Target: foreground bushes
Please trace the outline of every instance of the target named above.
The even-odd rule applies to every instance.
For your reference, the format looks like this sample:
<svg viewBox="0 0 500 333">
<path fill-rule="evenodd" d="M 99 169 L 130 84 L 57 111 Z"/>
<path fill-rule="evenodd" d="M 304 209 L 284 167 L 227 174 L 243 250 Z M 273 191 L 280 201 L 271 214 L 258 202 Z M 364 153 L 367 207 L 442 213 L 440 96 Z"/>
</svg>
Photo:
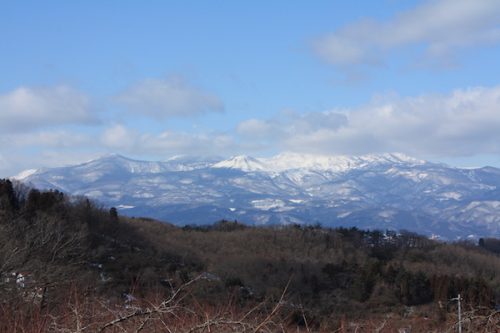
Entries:
<svg viewBox="0 0 500 333">
<path fill-rule="evenodd" d="M 451 313 L 446 320 L 439 320 L 438 315 L 429 306 L 401 314 L 372 315 L 357 319 L 331 314 L 319 319 L 314 317 L 305 309 L 287 300 L 287 287 L 283 290 L 282 295 L 277 302 L 263 301 L 251 307 L 241 307 L 232 299 L 213 305 L 196 300 L 194 291 L 203 284 L 211 284 L 201 276 L 165 294 L 151 293 L 138 299 L 128 294 L 121 299 L 112 300 L 74 286 L 68 290 L 60 304 L 50 308 L 41 307 L 21 300 L 14 302 L 0 304 L 0 332 L 132 332 L 254 332 L 398 332 L 433 332 L 456 331 L 457 317 Z M 496 332 L 500 324 L 500 312 L 484 309 L 463 312 L 462 325 L 465 332 Z"/>
</svg>

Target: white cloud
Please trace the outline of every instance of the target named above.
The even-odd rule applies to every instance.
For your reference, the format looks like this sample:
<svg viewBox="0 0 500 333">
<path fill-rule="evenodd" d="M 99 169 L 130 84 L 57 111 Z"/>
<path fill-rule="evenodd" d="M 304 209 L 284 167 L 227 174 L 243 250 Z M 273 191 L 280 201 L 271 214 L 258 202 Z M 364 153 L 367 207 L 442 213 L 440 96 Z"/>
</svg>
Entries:
<svg viewBox="0 0 500 333">
<path fill-rule="evenodd" d="M 243 137 L 250 139 L 257 139 L 257 140 L 270 138 L 271 137 L 276 136 L 276 127 L 271 125 L 268 121 L 263 120 L 259 119 L 248 119 L 238 124 L 236 129 L 237 133 Z"/>
<path fill-rule="evenodd" d="M 131 87 L 115 98 L 116 100 L 126 106 L 131 112 L 150 116 L 158 119 L 162 119 L 170 117 L 185 117 L 194 116 L 209 112 L 220 112 L 224 110 L 224 106 L 221 100 L 214 95 L 210 94 L 190 85 L 181 78 L 177 77 L 171 77 L 166 79 L 146 79 Z"/>
<path fill-rule="evenodd" d="M 23 132 L 9 133 L 0 133 L 0 149 L 4 157 L 4 162 L 0 161 L 0 178 L 14 175 L 23 170 L 44 167 L 54 167 L 81 162 L 87 160 L 89 155 L 97 156 L 102 147 L 98 146 L 92 135 L 78 132 L 62 130 L 54 131 Z"/>
<path fill-rule="evenodd" d="M 136 156 L 145 155 L 149 155 L 166 156 L 179 154 L 200 155 L 212 155 L 227 154 L 235 151 L 235 146 L 234 137 L 228 134 L 215 132 L 209 132 L 191 133 L 175 131 L 164 131 L 158 134 L 146 133 L 142 133 L 122 125 L 114 125 L 104 131 L 101 137 L 101 143 L 107 149 L 111 149 Z"/>
<path fill-rule="evenodd" d="M 370 19 L 365 19 L 348 25 L 331 34 L 317 40 L 314 44 L 315 51 L 328 62 L 343 67 L 348 67 L 354 65 L 371 65 L 380 64 L 391 51 L 410 46 L 423 47 L 426 58 L 436 61 L 444 62 L 458 50 L 463 48 L 500 42 L 500 2 L 496 0 L 439 0 L 437 1 L 427 1 L 410 10 L 400 13 L 386 21 L 378 21 Z"/>
<path fill-rule="evenodd" d="M 0 133 L 0 150 L 4 157 L 4 162 L 0 161 L 0 178 L 14 175 L 23 170 L 44 167 L 54 167 L 84 161 L 91 152 L 96 157 L 96 151 L 103 149 L 97 145 L 95 140 L 91 134 L 73 131 L 64 130 L 42 131 L 32 132 Z"/>
<path fill-rule="evenodd" d="M 7 161 L 0 152 L 0 170 L 1 170 L 7 167 Z"/>
<path fill-rule="evenodd" d="M 137 139 L 137 133 L 133 131 L 128 129 L 124 125 L 117 124 L 107 128 L 106 128 L 101 136 L 101 140 L 104 145 L 110 148 L 121 148 L 132 147 L 135 143 Z"/>
<path fill-rule="evenodd" d="M 481 87 L 455 91 L 446 95 L 424 95 L 416 97 L 400 98 L 391 97 L 384 101 L 378 100 L 366 106 L 349 110 L 307 113 L 303 114 L 290 113 L 286 117 L 282 115 L 268 120 L 255 120 L 244 122 L 238 127 L 249 141 L 252 137 L 252 129 L 256 132 L 255 138 L 261 136 L 263 128 L 268 135 L 267 142 L 273 145 L 275 149 L 328 154 L 355 154 L 396 151 L 423 156 L 438 156 L 442 157 L 463 156 L 470 156 L 478 154 L 500 154 L 500 86 L 489 88 Z"/>
<path fill-rule="evenodd" d="M 235 144 L 233 136 L 223 133 L 216 132 L 202 133 L 190 133 L 170 131 L 165 131 L 156 136 L 150 135 L 144 135 L 141 139 L 142 146 L 145 147 L 152 152 L 167 152 L 171 154 L 181 154 L 210 155 L 220 155 L 221 153 L 230 154 L 235 148 Z"/>
<path fill-rule="evenodd" d="M 89 100 L 87 96 L 67 86 L 58 86 L 46 88 L 37 88 L 21 87 L 5 94 L 0 95 L 0 130 L 6 132 L 29 131 L 37 128 L 50 127 L 57 125 L 70 124 L 84 124 L 96 121 L 90 111 Z"/>
<path fill-rule="evenodd" d="M 44 131 L 33 133 L 29 133 L 16 136 L 15 144 L 22 146 L 39 146 L 55 148 L 73 148 L 91 145 L 94 141 L 90 135 L 73 131 L 63 130 L 57 130 L 55 131 Z"/>
</svg>

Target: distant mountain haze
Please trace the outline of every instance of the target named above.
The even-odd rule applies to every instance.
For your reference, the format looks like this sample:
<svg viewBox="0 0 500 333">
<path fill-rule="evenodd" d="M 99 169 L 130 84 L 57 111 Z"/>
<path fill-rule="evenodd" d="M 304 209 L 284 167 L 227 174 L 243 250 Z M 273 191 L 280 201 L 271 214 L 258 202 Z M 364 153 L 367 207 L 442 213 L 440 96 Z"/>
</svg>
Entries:
<svg viewBox="0 0 500 333">
<path fill-rule="evenodd" d="M 268 158 L 256 158 L 248 156 L 236 156 L 229 159 L 180 156 L 161 162 L 138 161 L 119 155 L 108 155 L 79 165 L 37 170 L 27 170 L 14 178 L 38 188 L 60 190 L 70 194 L 87 196 L 107 206 L 116 206 L 121 214 L 133 216 L 146 216 L 178 224 L 209 224 L 221 219 L 237 220 L 249 224 L 261 225 L 272 224 L 313 224 L 320 223 L 324 226 L 353 226 L 372 229 L 404 229 L 446 239 L 493 236 L 498 236 L 500 232 L 500 169 L 489 167 L 470 169 L 463 169 L 416 159 L 402 154 L 377 154 L 358 156 L 321 156 L 291 153 L 284 153 Z"/>
</svg>

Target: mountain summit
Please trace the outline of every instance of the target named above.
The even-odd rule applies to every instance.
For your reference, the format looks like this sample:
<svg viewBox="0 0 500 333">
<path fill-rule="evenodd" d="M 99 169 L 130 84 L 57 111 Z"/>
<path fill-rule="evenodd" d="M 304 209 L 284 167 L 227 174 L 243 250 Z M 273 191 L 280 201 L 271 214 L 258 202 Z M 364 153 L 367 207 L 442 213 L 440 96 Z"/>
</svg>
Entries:
<svg viewBox="0 0 500 333">
<path fill-rule="evenodd" d="M 176 157 L 163 162 L 138 161 L 118 155 L 109 155 L 79 165 L 39 170 L 30 170 L 17 176 L 17 179 L 40 188 L 52 188 L 76 195 L 86 195 L 106 205 L 118 207 L 123 214 L 148 216 L 181 224 L 207 224 L 222 219 L 238 220 L 250 224 L 320 223 L 326 226 L 355 226 L 363 228 L 406 229 L 429 235 L 438 235 L 446 239 L 496 235 L 500 230 L 500 169 L 492 168 L 462 169 L 420 160 L 401 154 L 377 154 L 358 156 L 321 156 L 292 153 L 284 153 L 272 157 L 262 158 L 238 156 L 227 159 L 191 157 Z"/>
<path fill-rule="evenodd" d="M 242 155 L 236 156 L 229 159 L 221 161 L 211 166 L 214 168 L 221 168 L 238 169 L 246 172 L 257 171 L 265 171 L 266 167 L 263 162 L 255 158 L 249 156 Z"/>
</svg>

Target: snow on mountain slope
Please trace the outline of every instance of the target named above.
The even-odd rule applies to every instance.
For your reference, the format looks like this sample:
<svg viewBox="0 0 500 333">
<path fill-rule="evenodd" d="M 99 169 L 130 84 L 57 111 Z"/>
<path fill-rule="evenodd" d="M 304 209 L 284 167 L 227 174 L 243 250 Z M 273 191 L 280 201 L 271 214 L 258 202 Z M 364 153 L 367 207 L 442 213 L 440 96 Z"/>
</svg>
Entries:
<svg viewBox="0 0 500 333">
<path fill-rule="evenodd" d="M 213 165 L 214 168 L 226 168 L 237 169 L 248 172 L 253 171 L 279 172 L 297 169 L 317 170 L 335 172 L 341 172 L 355 168 L 359 168 L 376 165 L 391 164 L 399 165 L 403 164 L 420 165 L 427 162 L 397 153 L 389 154 L 354 156 L 339 155 L 333 156 L 291 153 L 283 153 L 269 158 L 255 158 L 243 155 L 233 157 L 227 160 L 224 160 Z"/>
<path fill-rule="evenodd" d="M 246 172 L 257 171 L 262 171 L 266 170 L 265 165 L 260 161 L 254 158 L 248 156 L 240 155 L 241 156 L 236 156 L 229 159 L 221 161 L 211 166 L 214 168 L 221 168 L 238 169 Z"/>
<path fill-rule="evenodd" d="M 29 169 L 21 172 L 15 176 L 12 177 L 13 179 L 21 181 L 38 172 L 40 170 L 36 169 Z"/>
<path fill-rule="evenodd" d="M 255 158 L 247 156 L 238 156 L 228 159 L 206 158 L 179 156 L 163 162 L 138 161 L 118 155 L 109 155 L 79 165 L 25 172 L 16 177 L 39 188 L 53 188 L 73 194 L 89 196 L 106 205 L 118 207 L 123 214 L 149 216 L 181 224 L 201 224 L 210 223 L 223 218 L 258 224 L 282 223 L 321 223 L 328 226 L 355 226 L 369 228 L 407 229 L 426 234 L 437 234 L 447 238 L 462 237 L 469 235 L 496 235 L 500 230 L 500 170 L 495 168 L 461 169 L 419 160 L 400 154 L 389 154 L 354 156 L 319 156 L 304 154 L 284 153 L 270 158 Z"/>
<path fill-rule="evenodd" d="M 339 155 L 335 156 L 326 156 L 305 154 L 289 153 L 283 153 L 268 159 L 261 159 L 267 165 L 269 170 L 277 171 L 281 171 L 293 169 L 301 169 L 324 170 L 335 172 L 342 172 L 350 169 L 376 165 L 379 164 L 423 164 L 426 162 L 415 159 L 402 154 L 389 154 L 354 156 Z"/>
</svg>

